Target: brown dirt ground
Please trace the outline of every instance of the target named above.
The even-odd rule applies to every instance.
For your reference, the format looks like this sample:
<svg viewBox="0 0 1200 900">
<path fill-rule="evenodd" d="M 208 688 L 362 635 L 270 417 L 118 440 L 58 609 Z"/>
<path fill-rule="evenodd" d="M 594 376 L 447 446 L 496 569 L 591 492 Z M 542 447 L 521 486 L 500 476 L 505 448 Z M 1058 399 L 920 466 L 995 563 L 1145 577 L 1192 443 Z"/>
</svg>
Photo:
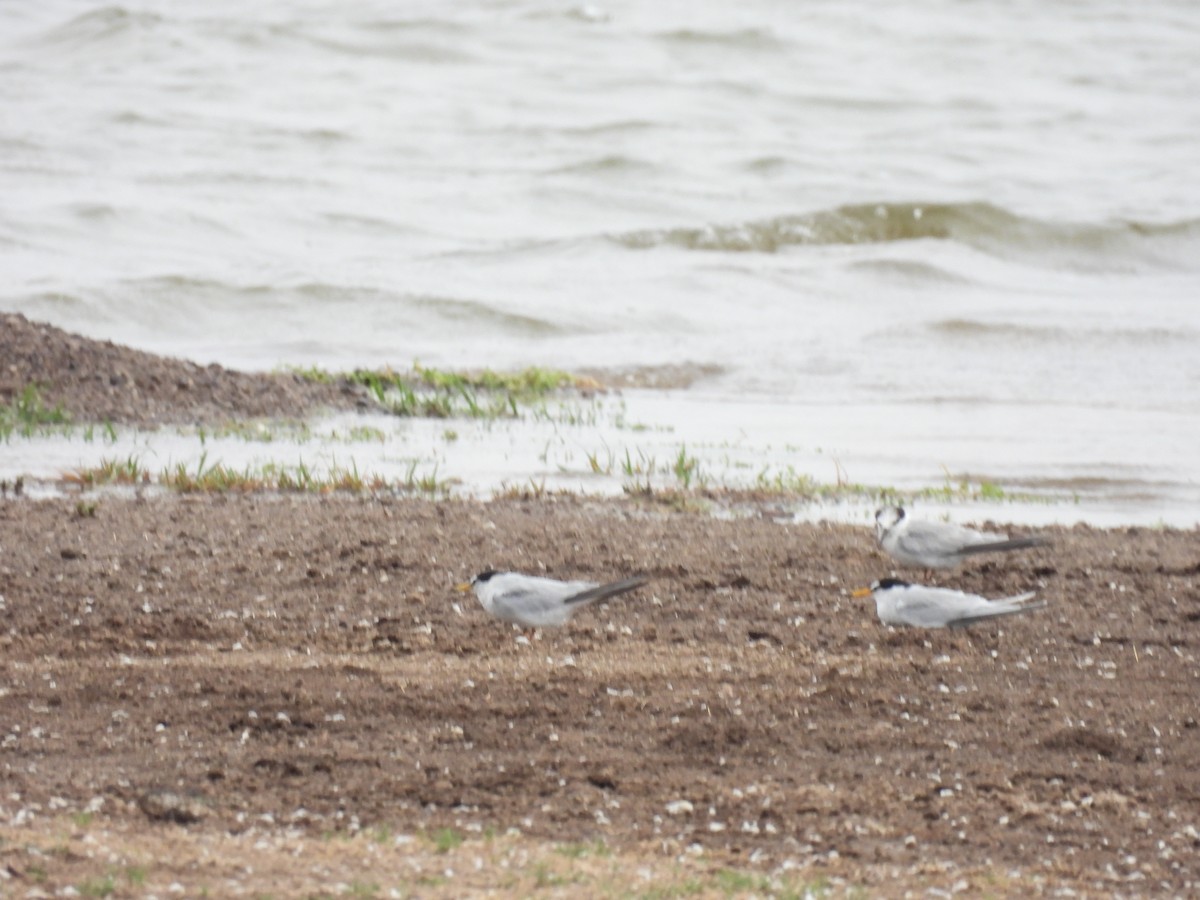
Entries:
<svg viewBox="0 0 1200 900">
<path fill-rule="evenodd" d="M 981 560 L 941 581 L 994 596 L 1037 587 L 1050 608 L 960 633 L 886 629 L 847 591 L 889 571 L 866 529 L 779 523 L 766 516 L 723 520 L 636 502 L 569 499 L 433 502 L 384 496 L 171 496 L 137 499 L 91 494 L 79 500 L 0 500 L 0 896 L 50 896 L 69 887 L 85 895 L 158 896 L 772 895 L 809 884 L 885 897 L 939 890 L 975 895 L 1195 895 L 1200 844 L 1200 536 L 1195 531 L 1047 529 L 1054 546 L 1003 560 Z M 451 585 L 485 566 L 597 579 L 647 572 L 652 585 L 525 642 Z M 467 838 L 461 846 L 436 845 L 439 828 Z"/>
</svg>

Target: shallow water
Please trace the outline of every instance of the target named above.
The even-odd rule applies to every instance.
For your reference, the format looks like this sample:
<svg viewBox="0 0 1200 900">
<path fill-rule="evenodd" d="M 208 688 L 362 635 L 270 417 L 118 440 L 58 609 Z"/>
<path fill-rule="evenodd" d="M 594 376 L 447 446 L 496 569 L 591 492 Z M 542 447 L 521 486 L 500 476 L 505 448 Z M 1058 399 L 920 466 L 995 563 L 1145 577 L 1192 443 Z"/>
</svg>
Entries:
<svg viewBox="0 0 1200 900">
<path fill-rule="evenodd" d="M 196 479 L 218 468 L 267 485 L 311 479 L 311 490 L 357 478 L 370 489 L 442 496 L 540 495 L 562 491 L 602 496 L 697 489 L 688 503 L 720 515 L 767 514 L 779 519 L 825 519 L 869 525 L 879 503 L 901 502 L 924 516 L 977 521 L 984 518 L 1035 525 L 1076 523 L 1192 526 L 1200 500 L 1196 485 L 1153 480 L 1171 467 L 1160 455 L 1129 466 L 1113 462 L 1067 422 L 1057 443 L 1042 435 L 1036 459 L 1024 442 L 1013 441 L 1009 459 L 985 469 L 973 468 L 980 457 L 969 418 L 943 441 L 931 440 L 923 430 L 937 425 L 932 417 L 903 418 L 887 407 L 789 406 L 790 416 L 781 418 L 779 401 L 716 395 L 705 391 L 630 390 L 594 398 L 576 398 L 525 407 L 517 419 L 411 419 L 382 414 L 344 414 L 303 424 L 257 423 L 231 429 L 81 430 L 11 440 L 0 460 L 0 480 L 9 483 L 23 476 L 28 497 L 59 496 L 76 492 L 88 472 L 116 462 L 138 472 L 137 485 L 116 485 L 115 495 L 158 490 L 177 472 Z M 885 447 L 873 446 L 861 423 L 867 420 L 894 425 L 896 439 Z M 827 443 L 794 442 L 801 423 L 816 420 Z M 1033 468 L 1045 474 L 1032 478 L 1023 474 Z M 919 461 L 936 454 L 939 464 Z"/>
<path fill-rule="evenodd" d="M 835 480 L 833 457 L 854 481 L 903 486 L 940 485 L 946 471 L 1000 481 L 1008 489 L 1084 491 L 1130 520 L 1196 522 L 1200 472 L 1200 103 L 1200 8 L 1189 2 L 1004 3 L 967 10 L 958 1 L 835 4 L 431 3 L 100 4 L 54 0 L 0 6 L 0 308 L 161 353 L 255 369 L 287 365 L 601 368 L 688 364 L 710 372 L 688 391 L 628 398 L 680 446 L 753 446 L 752 456 Z M 443 475 L 483 484 L 488 475 L 464 453 L 440 464 Z M 544 437 L 529 423 L 510 437 L 536 459 Z"/>
</svg>

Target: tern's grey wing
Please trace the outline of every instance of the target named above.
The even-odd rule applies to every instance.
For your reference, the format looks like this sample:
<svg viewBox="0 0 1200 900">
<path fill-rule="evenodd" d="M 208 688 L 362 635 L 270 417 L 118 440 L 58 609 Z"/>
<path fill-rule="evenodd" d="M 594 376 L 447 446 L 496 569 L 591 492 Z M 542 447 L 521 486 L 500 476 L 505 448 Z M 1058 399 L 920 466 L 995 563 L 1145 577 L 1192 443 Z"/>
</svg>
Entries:
<svg viewBox="0 0 1200 900">
<path fill-rule="evenodd" d="M 548 590 L 532 583 L 532 585 L 517 587 L 496 595 L 492 600 L 492 613 L 500 619 L 529 627 L 561 625 L 570 617 L 571 610 L 566 604 L 560 592 Z"/>
<path fill-rule="evenodd" d="M 890 618 L 882 614 L 880 618 L 888 624 L 903 624 L 931 628 L 941 628 L 976 609 L 979 604 L 986 603 L 981 597 L 947 590 L 927 589 L 923 590 L 907 590 L 893 600 Z"/>
<path fill-rule="evenodd" d="M 565 600 L 566 603 L 575 606 L 581 605 L 606 599 L 635 589 L 647 583 L 648 579 L 644 577 L 635 577 L 592 587 L 569 597 Z"/>
<path fill-rule="evenodd" d="M 1018 614 L 1043 608 L 1047 605 L 1046 600 L 1032 603 L 1026 602 L 1034 597 L 1035 593 L 1031 592 L 1021 595 L 988 602 L 983 606 L 962 615 L 949 623 L 949 627 L 956 628 L 963 628 L 979 622 L 999 617 Z"/>
<path fill-rule="evenodd" d="M 926 560 L 944 559 L 949 560 L 959 553 L 963 547 L 976 542 L 977 532 L 948 523 L 912 521 L 896 535 L 896 547 L 899 552 L 910 557 Z"/>
</svg>

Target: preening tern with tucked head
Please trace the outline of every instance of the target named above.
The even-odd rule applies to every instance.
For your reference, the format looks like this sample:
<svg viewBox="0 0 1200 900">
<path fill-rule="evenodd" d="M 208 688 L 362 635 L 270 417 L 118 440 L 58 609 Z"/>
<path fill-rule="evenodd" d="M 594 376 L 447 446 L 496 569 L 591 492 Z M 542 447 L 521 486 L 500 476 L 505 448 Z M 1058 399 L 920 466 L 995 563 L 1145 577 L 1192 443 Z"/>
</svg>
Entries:
<svg viewBox="0 0 1200 900">
<path fill-rule="evenodd" d="M 1037 537 L 1009 539 L 1006 535 L 976 531 L 956 524 L 910 519 L 902 507 L 884 507 L 876 513 L 876 531 L 878 542 L 883 550 L 903 565 L 933 569 L 954 568 L 970 556 L 983 553 L 1011 551 L 1046 545 L 1048 541 Z"/>
</svg>

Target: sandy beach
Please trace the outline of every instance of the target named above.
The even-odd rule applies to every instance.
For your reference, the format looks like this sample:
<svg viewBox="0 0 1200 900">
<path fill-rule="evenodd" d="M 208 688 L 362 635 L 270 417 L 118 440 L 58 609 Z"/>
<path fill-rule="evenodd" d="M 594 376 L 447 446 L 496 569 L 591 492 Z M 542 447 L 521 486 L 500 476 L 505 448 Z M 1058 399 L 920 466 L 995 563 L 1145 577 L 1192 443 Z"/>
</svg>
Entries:
<svg viewBox="0 0 1200 900">
<path fill-rule="evenodd" d="M 939 582 L 994 597 L 1036 589 L 1049 608 L 958 633 L 887 629 L 849 591 L 893 570 L 866 528 L 777 522 L 764 515 L 724 520 L 631 497 L 607 502 L 568 496 L 437 502 L 382 494 L 116 496 L 92 493 L 35 503 L 7 492 L 0 506 L 0 772 L 0 895 L 53 896 L 66 889 L 111 896 L 540 896 L 923 895 L 931 888 L 976 896 L 1083 895 L 1157 896 L 1195 893 L 1200 832 L 1197 624 L 1200 620 L 1200 543 L 1194 530 L 1044 528 L 1052 546 L 938 575 Z M 74 413 L 142 424 L 281 414 L 360 402 L 350 390 L 161 359 L 4 316 L 0 347 L 5 403 L 30 382 Z M 452 587 L 487 566 L 599 581 L 644 572 L 650 586 L 526 640 Z"/>
</svg>

